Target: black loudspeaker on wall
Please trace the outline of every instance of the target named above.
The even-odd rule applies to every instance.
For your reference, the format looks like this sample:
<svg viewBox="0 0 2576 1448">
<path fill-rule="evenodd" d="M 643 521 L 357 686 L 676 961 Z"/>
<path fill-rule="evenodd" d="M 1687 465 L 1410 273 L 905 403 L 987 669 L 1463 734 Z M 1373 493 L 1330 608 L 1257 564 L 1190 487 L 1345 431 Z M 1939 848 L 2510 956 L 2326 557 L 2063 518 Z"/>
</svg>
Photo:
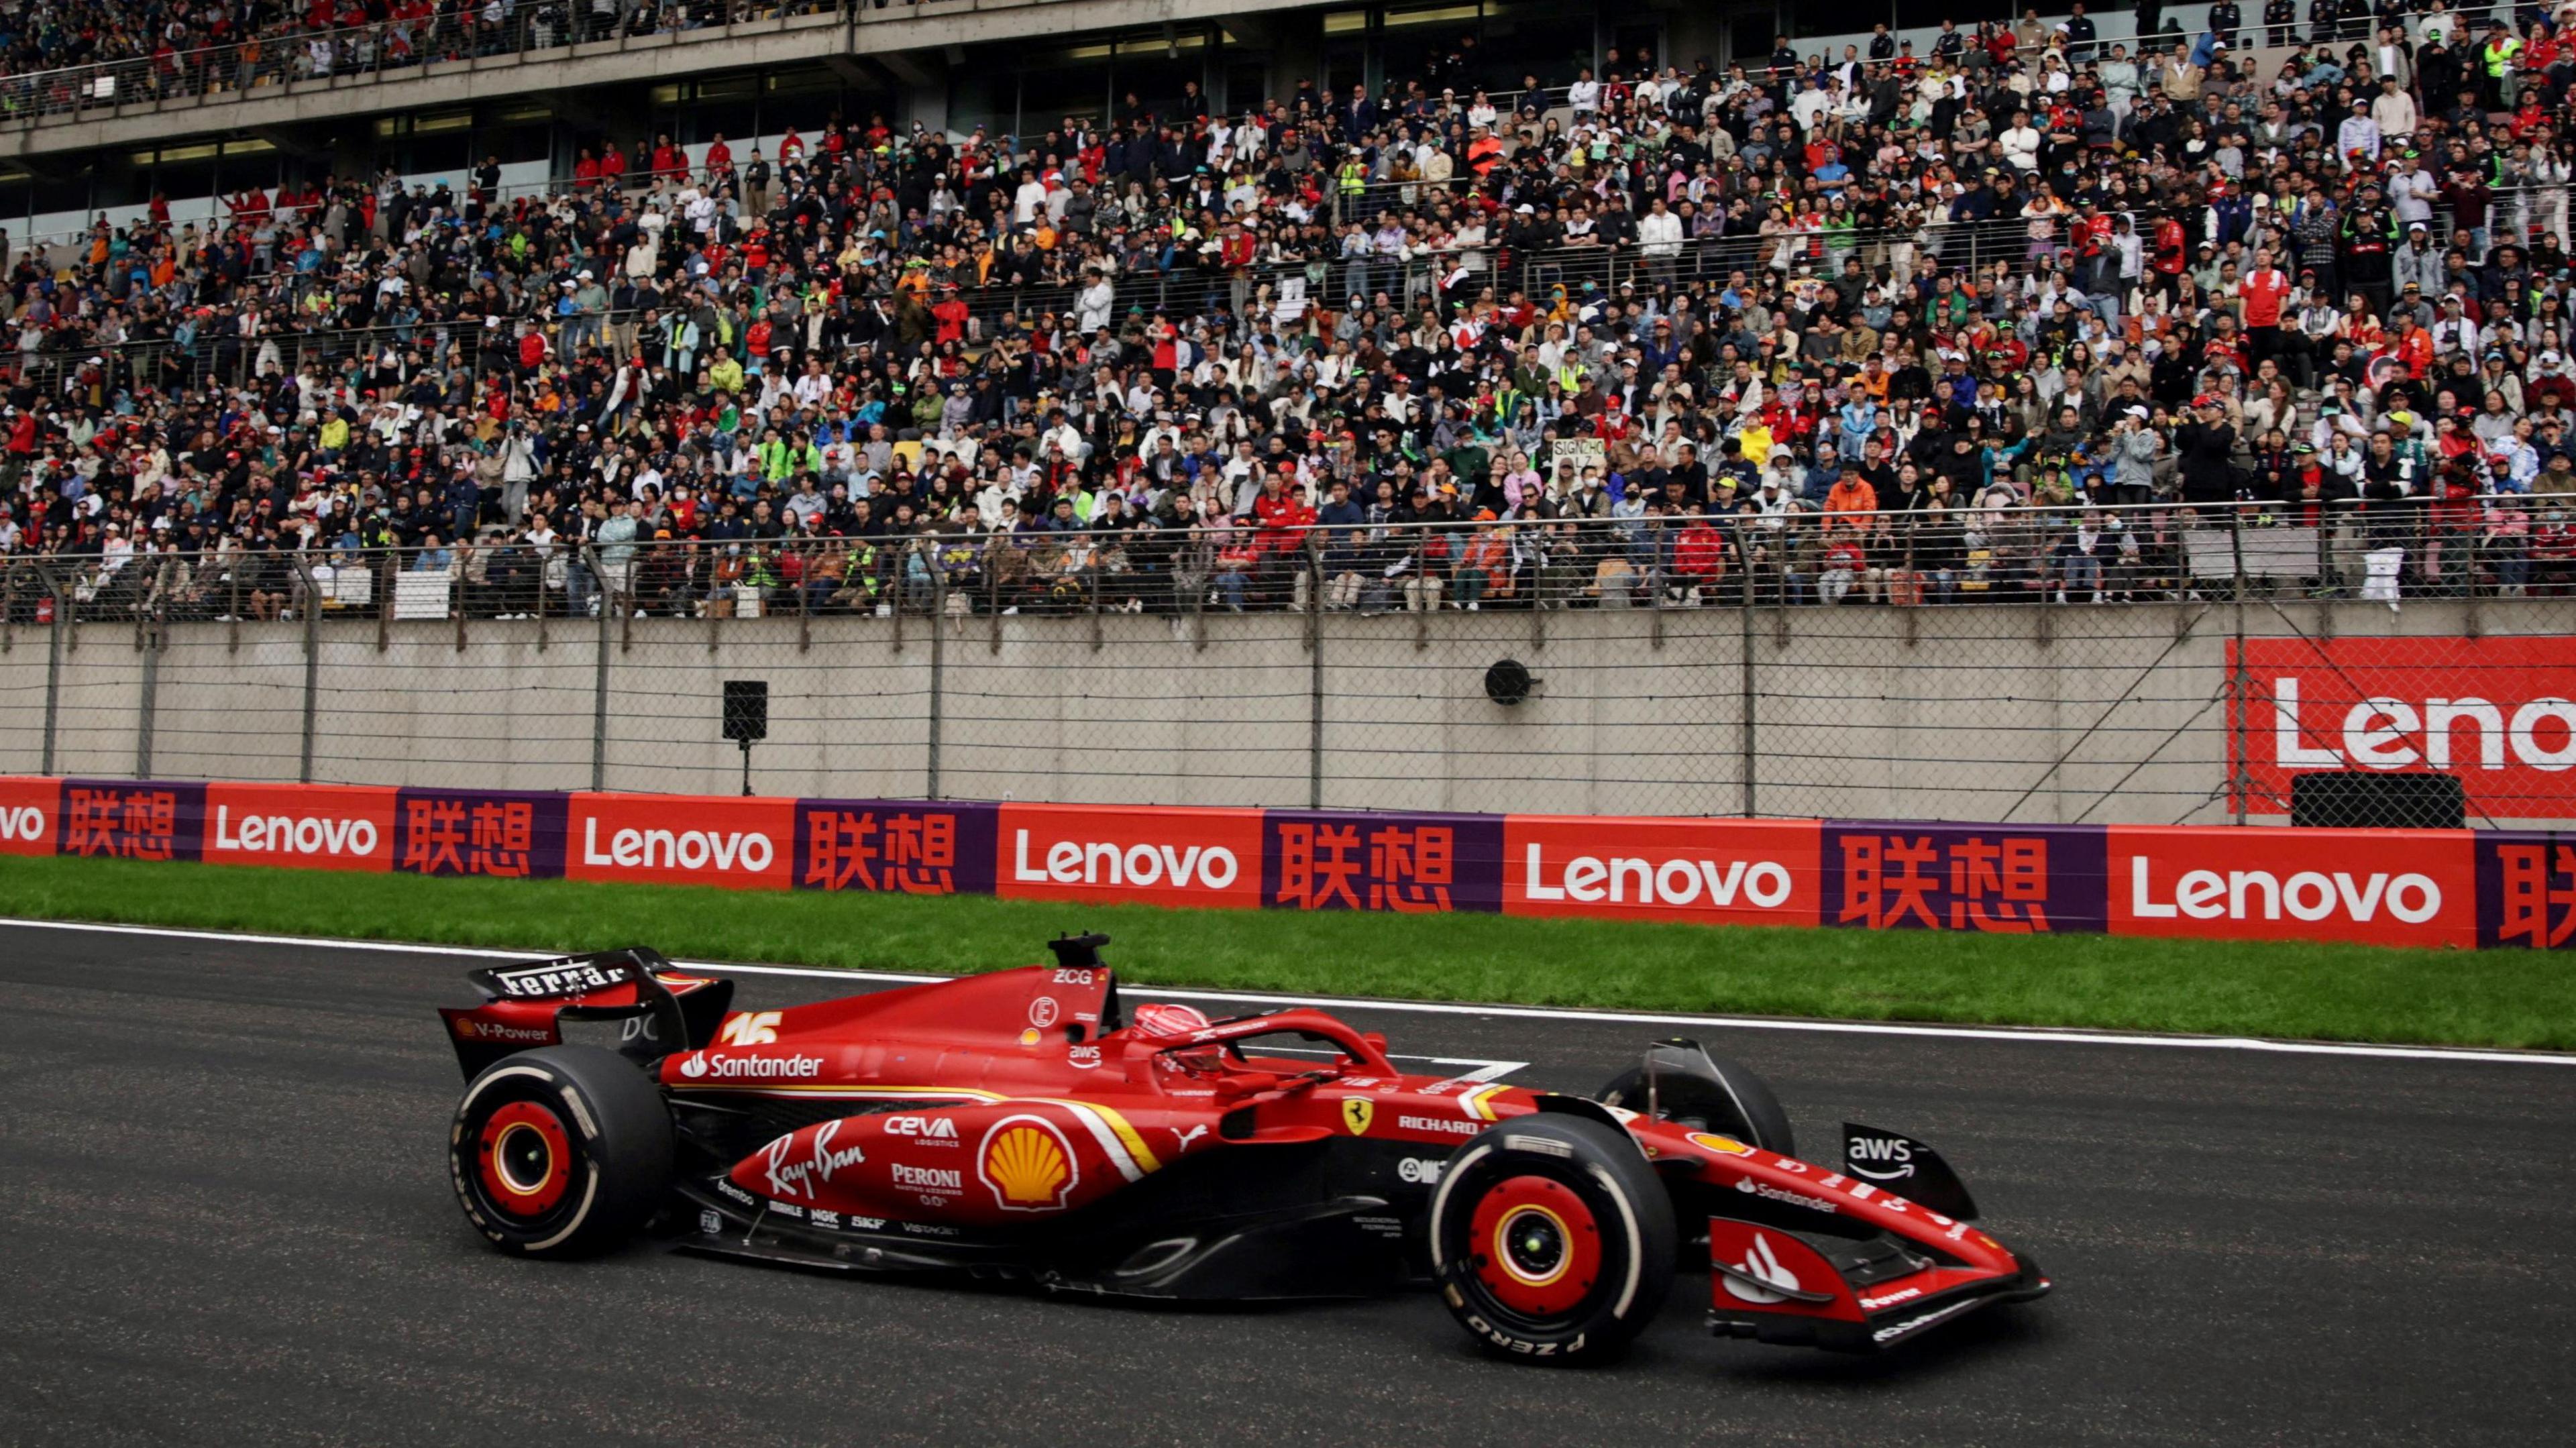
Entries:
<svg viewBox="0 0 2576 1448">
<path fill-rule="evenodd" d="M 2354 770 L 2308 772 L 2292 777 L 2292 824 L 2303 827 L 2457 829 L 2465 826 L 2465 801 L 2461 780 L 2454 774 L 2422 772 L 2392 773 Z"/>
<path fill-rule="evenodd" d="M 723 737 L 730 741 L 745 743 L 766 739 L 768 708 L 768 686 L 765 680 L 726 680 L 723 685 Z"/>
</svg>

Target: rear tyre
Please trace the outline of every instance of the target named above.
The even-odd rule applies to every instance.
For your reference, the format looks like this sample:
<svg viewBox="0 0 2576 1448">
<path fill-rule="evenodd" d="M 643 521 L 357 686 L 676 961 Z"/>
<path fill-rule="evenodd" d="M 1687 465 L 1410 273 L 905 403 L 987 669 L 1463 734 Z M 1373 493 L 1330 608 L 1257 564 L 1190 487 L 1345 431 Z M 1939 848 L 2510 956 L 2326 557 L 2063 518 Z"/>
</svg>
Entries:
<svg viewBox="0 0 2576 1448">
<path fill-rule="evenodd" d="M 1767 1082 L 1743 1063 L 1709 1051 L 1704 1056 L 1717 1073 L 1716 1091 L 1694 1089 L 1670 1092 L 1662 1103 L 1661 1118 L 1694 1128 L 1736 1137 L 1761 1148 L 1786 1156 L 1795 1156 L 1794 1136 L 1788 1115 Z M 1604 1104 L 1644 1113 L 1649 1105 L 1644 1069 L 1633 1067 L 1608 1082 L 1594 1098 Z"/>
<path fill-rule="evenodd" d="M 1532 1360 L 1583 1363 L 1614 1358 L 1660 1311 L 1674 1275 L 1676 1230 L 1670 1198 L 1639 1150 L 1625 1134 L 1585 1118 L 1553 1114 L 1516 1118 L 1487 1129 L 1450 1159 L 1432 1203 L 1429 1230 L 1435 1277 L 1454 1317 L 1494 1352 Z"/>
<path fill-rule="evenodd" d="M 628 1240 L 653 1213 L 672 1177 L 674 1134 L 659 1088 L 632 1062 L 600 1048 L 566 1044 L 513 1054 L 487 1068 L 469 1084 L 452 1121 L 450 1149 L 451 1181 L 468 1220 L 499 1249 L 523 1256 L 559 1258 L 593 1254 Z"/>
</svg>

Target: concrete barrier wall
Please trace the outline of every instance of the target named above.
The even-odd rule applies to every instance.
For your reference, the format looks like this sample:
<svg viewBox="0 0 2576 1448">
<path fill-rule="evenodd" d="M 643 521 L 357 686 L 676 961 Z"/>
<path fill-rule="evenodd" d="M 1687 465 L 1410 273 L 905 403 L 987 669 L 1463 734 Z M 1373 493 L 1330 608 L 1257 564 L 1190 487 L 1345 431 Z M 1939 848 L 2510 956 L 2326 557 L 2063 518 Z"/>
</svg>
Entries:
<svg viewBox="0 0 2576 1448">
<path fill-rule="evenodd" d="M 753 786 L 764 795 L 902 797 L 1435 811 L 1937 818 L 2059 824 L 2226 822 L 2228 647 L 2240 620 L 2227 603 L 2120 607 L 1964 607 L 1395 614 L 1015 617 L 613 620 L 605 642 L 605 736 L 599 734 L 603 641 L 595 620 L 391 624 L 326 618 L 311 631 L 312 778 L 318 782 L 560 790 L 624 791 L 731 793 L 741 788 L 741 753 L 719 735 L 723 680 L 767 680 L 771 736 L 753 751 Z M 176 624 L 156 657 L 128 624 L 83 623 L 57 669 L 56 774 L 291 781 L 303 773 L 307 629 L 285 623 Z M 2249 637 L 2576 635 L 2576 600 L 2245 605 L 2240 624 Z M 21 623 L 0 655 L 0 771 L 40 768 L 50 631 Z M 1485 697 L 1485 670 L 1510 656 L 1540 680 L 1533 698 L 1509 709 Z"/>
</svg>

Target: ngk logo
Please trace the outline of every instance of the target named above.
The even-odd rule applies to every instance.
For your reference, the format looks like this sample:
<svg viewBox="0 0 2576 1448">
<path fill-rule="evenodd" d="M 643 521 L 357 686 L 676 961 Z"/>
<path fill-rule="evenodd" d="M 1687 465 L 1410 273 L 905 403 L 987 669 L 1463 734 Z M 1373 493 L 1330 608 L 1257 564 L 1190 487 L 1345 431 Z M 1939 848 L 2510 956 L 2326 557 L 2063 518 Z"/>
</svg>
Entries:
<svg viewBox="0 0 2576 1448">
<path fill-rule="evenodd" d="M 1813 822 L 1711 821 L 1513 816 L 1506 823 L 1505 909 L 1509 913 L 1814 924 L 1816 920 L 1819 827 Z"/>
<path fill-rule="evenodd" d="M 219 850 L 258 854 L 316 856 L 369 856 L 375 852 L 381 835 L 371 820 L 276 814 L 248 814 L 236 819 L 226 805 L 216 806 L 212 846 Z"/>
<path fill-rule="evenodd" d="M 1005 805 L 1001 812 L 1003 858 L 998 885 L 1005 896 L 1088 899 L 1116 898 L 1205 905 L 1255 902 L 1260 886 L 1260 817 L 1257 811 L 1202 811 L 1069 809 L 1038 805 Z"/>
</svg>

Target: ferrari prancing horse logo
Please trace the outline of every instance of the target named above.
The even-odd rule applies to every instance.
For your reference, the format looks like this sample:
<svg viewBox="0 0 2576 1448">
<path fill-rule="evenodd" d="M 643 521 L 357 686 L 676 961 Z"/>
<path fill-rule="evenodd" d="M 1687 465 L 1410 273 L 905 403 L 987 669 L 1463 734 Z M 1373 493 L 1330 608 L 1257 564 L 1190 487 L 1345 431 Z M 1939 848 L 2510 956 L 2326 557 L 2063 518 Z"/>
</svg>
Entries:
<svg viewBox="0 0 2576 1448">
<path fill-rule="evenodd" d="M 1372 1121 L 1374 1112 L 1374 1104 L 1372 1100 L 1360 1097 L 1349 1097 L 1342 1102 L 1342 1114 L 1352 1135 L 1365 1135 Z"/>
</svg>

